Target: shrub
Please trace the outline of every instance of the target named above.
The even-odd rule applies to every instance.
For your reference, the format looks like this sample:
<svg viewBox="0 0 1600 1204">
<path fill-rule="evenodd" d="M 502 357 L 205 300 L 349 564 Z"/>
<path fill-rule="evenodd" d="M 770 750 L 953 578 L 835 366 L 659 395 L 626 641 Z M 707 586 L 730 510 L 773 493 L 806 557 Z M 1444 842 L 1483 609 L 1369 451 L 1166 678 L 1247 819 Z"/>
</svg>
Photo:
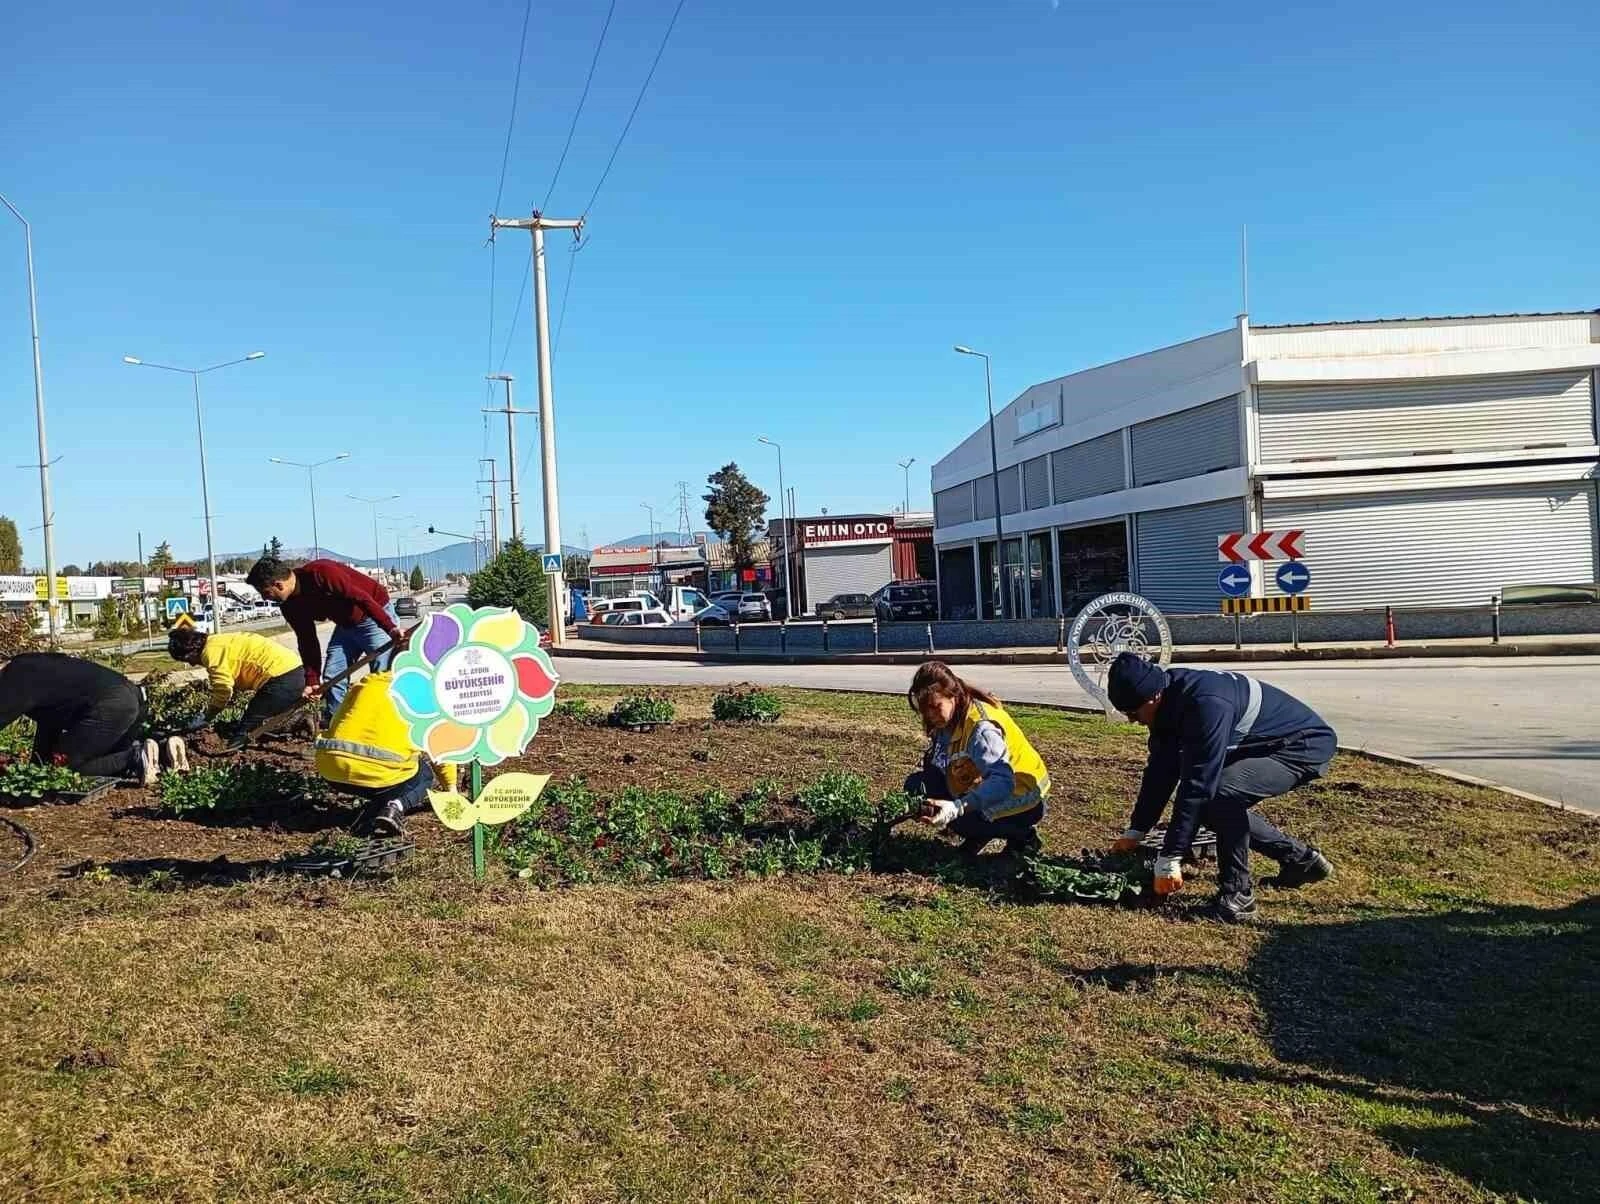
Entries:
<svg viewBox="0 0 1600 1204">
<path fill-rule="evenodd" d="M 149 734 L 162 735 L 180 732 L 195 718 L 203 713 L 209 697 L 209 687 L 203 682 L 178 680 L 170 671 L 158 671 L 148 674 L 143 683 L 148 703 L 146 726 Z"/>
<path fill-rule="evenodd" d="M 616 703 L 611 712 L 611 723 L 618 725 L 649 724 L 663 724 L 672 722 L 677 714 L 671 701 L 659 694 L 628 695 Z"/>
<path fill-rule="evenodd" d="M 776 696 L 768 691 L 753 687 L 741 689 L 737 688 L 720 691 L 714 697 L 712 705 L 713 719 L 726 722 L 776 722 L 782 713 L 782 704 Z"/>
<path fill-rule="evenodd" d="M 199 767 L 187 773 L 163 773 L 158 783 L 161 810 L 171 815 L 180 816 L 198 812 L 223 813 L 245 809 L 254 805 L 295 800 L 321 802 L 327 799 L 327 788 L 319 778 L 261 763 Z"/>
</svg>

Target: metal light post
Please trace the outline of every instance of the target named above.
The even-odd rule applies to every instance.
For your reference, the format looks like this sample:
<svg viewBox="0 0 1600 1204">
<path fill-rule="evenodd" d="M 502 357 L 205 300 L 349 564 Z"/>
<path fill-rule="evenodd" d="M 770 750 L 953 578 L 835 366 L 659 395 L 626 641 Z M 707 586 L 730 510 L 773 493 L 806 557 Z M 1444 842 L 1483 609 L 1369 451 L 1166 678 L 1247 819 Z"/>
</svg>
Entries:
<svg viewBox="0 0 1600 1204">
<path fill-rule="evenodd" d="M 641 507 L 646 509 L 649 517 L 650 541 L 652 576 L 659 578 L 659 554 L 656 546 L 655 527 L 653 512 L 653 507 L 650 503 L 640 502 Z M 656 588 L 660 588 L 660 583 L 658 579 L 653 583 Z"/>
<path fill-rule="evenodd" d="M 392 495 L 376 498 L 367 498 L 356 495 L 346 495 L 352 500 L 371 505 L 373 509 L 374 545 L 375 553 L 375 570 L 382 575 L 381 552 L 379 541 L 378 515 L 377 507 L 389 501 L 398 499 L 401 495 Z"/>
<path fill-rule="evenodd" d="M 388 514 L 379 516 L 385 521 L 397 524 L 396 526 L 389 528 L 395 536 L 396 558 L 396 574 L 403 582 L 406 578 L 403 554 L 401 548 L 401 536 L 403 529 L 399 524 L 418 517 L 414 514 L 397 516 Z"/>
<path fill-rule="evenodd" d="M 473 548 L 476 563 L 478 559 L 480 539 L 477 535 L 467 535 L 440 529 L 430 525 L 427 529 L 427 533 L 431 535 L 443 535 L 448 537 L 466 540 L 470 542 Z"/>
<path fill-rule="evenodd" d="M 788 543 L 789 533 L 789 522 L 788 509 L 783 502 L 787 495 L 785 490 L 781 444 L 764 436 L 758 436 L 758 442 L 772 447 L 777 451 L 780 482 L 780 542 L 783 565 L 786 619 L 793 617 L 794 613 L 790 575 L 790 559 Z"/>
<path fill-rule="evenodd" d="M 989 439 L 991 447 L 991 476 L 993 488 L 997 544 L 996 549 L 996 566 L 1000 587 L 998 591 L 998 617 L 1003 620 L 1007 618 L 1004 545 L 997 461 L 997 451 L 990 365 L 990 357 L 986 354 L 961 345 L 957 345 L 953 348 L 957 353 L 982 358 L 985 365 L 985 378 L 988 409 Z"/>
<path fill-rule="evenodd" d="M 187 374 L 191 376 L 195 403 L 197 436 L 200 458 L 202 493 L 213 624 L 212 631 L 221 630 L 223 610 L 215 559 L 212 531 L 212 514 L 209 501 L 207 470 L 199 380 L 200 376 L 223 368 L 263 358 L 267 354 L 263 351 L 255 351 L 239 358 L 196 370 L 148 362 L 134 356 L 123 356 L 123 362 L 128 364 Z"/>
<path fill-rule="evenodd" d="M 310 491 L 311 511 L 313 526 L 313 560 L 320 557 L 320 543 L 318 529 L 314 472 L 316 468 L 348 458 L 350 453 L 342 452 L 332 457 L 312 463 L 303 463 L 271 456 L 268 461 L 277 464 L 301 468 L 307 471 Z"/>
<path fill-rule="evenodd" d="M 903 508 L 902 514 L 909 514 L 909 469 L 916 461 L 915 456 L 896 463 L 904 470 L 905 478 L 905 492 Z"/>
<path fill-rule="evenodd" d="M 33 360 L 37 439 L 46 581 L 46 599 L 47 621 L 50 640 L 53 646 L 59 637 L 59 622 L 55 589 L 55 563 L 53 533 L 53 508 L 51 498 L 42 379 L 42 371 L 30 224 L 8 199 L 0 194 L 0 202 L 17 218 L 24 228 Z"/>
</svg>

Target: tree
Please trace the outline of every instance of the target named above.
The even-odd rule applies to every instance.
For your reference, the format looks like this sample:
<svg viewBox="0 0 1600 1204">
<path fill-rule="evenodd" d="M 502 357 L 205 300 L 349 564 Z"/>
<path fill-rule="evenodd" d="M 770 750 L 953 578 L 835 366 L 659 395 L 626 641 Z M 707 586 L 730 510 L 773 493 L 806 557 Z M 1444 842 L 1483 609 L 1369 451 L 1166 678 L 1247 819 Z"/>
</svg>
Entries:
<svg viewBox="0 0 1600 1204">
<path fill-rule="evenodd" d="M 113 639 L 123 634 L 123 619 L 119 599 L 113 596 L 104 599 L 100 604 L 95 629 L 96 637 L 102 639 Z"/>
<path fill-rule="evenodd" d="M 493 606 L 514 608 L 524 619 L 542 628 L 547 625 L 549 617 L 547 580 L 543 573 L 540 556 L 529 550 L 519 537 L 506 542 L 500 553 L 469 580 L 467 603 L 472 607 Z"/>
<path fill-rule="evenodd" d="M 0 574 L 17 574 L 21 573 L 22 557 L 20 541 L 15 521 L 6 516 L 0 515 Z"/>
<path fill-rule="evenodd" d="M 770 497 L 753 484 L 734 463 L 729 463 L 708 477 L 709 492 L 702 497 L 707 504 L 705 515 L 709 527 L 728 545 L 734 568 L 740 570 L 754 567 L 754 543 L 765 527 L 765 507 Z"/>
<path fill-rule="evenodd" d="M 149 575 L 161 578 L 165 569 L 176 563 L 171 550 L 169 541 L 161 541 L 150 556 L 147 567 Z"/>
<path fill-rule="evenodd" d="M 58 567 L 57 572 L 59 576 L 80 576 L 85 575 L 83 569 L 75 563 L 69 563 L 65 565 Z"/>
<path fill-rule="evenodd" d="M 281 560 L 283 557 L 283 545 L 278 537 L 273 536 L 268 543 L 263 545 L 263 556 Z"/>
<path fill-rule="evenodd" d="M 409 588 L 414 592 L 422 590 L 426 583 L 425 577 L 419 565 L 415 565 L 411 571 L 409 579 Z"/>
</svg>

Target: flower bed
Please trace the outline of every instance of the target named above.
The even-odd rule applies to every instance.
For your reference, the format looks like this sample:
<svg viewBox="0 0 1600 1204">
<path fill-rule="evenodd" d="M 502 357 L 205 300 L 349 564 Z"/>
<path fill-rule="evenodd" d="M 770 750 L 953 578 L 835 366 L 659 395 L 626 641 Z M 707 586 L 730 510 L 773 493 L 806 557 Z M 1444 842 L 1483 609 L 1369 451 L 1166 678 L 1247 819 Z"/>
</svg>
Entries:
<svg viewBox="0 0 1600 1204">
<path fill-rule="evenodd" d="M 157 786 L 161 810 L 168 815 L 181 816 L 199 813 L 220 814 L 245 810 L 257 805 L 291 801 L 326 802 L 330 793 L 320 778 L 264 763 L 251 763 L 202 766 L 187 772 L 162 774 Z"/>
</svg>

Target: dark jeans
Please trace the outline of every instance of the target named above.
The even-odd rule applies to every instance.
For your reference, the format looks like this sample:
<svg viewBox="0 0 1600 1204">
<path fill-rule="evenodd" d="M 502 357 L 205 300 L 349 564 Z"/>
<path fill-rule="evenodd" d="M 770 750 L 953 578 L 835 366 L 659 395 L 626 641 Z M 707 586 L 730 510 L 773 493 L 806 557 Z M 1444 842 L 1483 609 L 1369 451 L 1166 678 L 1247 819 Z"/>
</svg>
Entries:
<svg viewBox="0 0 1600 1204">
<path fill-rule="evenodd" d="M 1027 811 L 991 821 L 975 810 L 969 810 L 952 821 L 947 830 L 962 839 L 982 840 L 1003 839 L 1008 840 L 1024 838 L 1036 828 L 1044 816 L 1044 805 L 1042 801 Z M 945 774 L 936 767 L 929 766 L 907 777 L 904 786 L 905 792 L 915 797 L 939 799 L 947 799 L 951 797 Z"/>
<path fill-rule="evenodd" d="M 132 744 L 140 731 L 146 711 L 143 692 L 130 682 L 127 688 L 98 698 L 80 714 L 62 726 L 47 728 L 41 724 L 37 730 L 33 747 L 34 755 L 42 762 L 49 762 L 55 754 L 64 755 L 69 768 L 89 776 L 121 777 L 130 770 Z"/>
<path fill-rule="evenodd" d="M 416 813 L 428 805 L 427 792 L 433 782 L 433 768 L 426 759 L 420 759 L 417 773 L 412 778 L 393 786 L 380 788 L 372 787 L 342 786 L 337 788 L 374 805 L 380 805 L 399 800 L 406 814 Z"/>
<path fill-rule="evenodd" d="M 1245 756 L 1226 763 L 1215 796 L 1205 809 L 1203 821 L 1216 832 L 1221 891 L 1227 894 L 1252 890 L 1248 856 L 1252 850 L 1283 865 L 1304 865 L 1313 857 L 1310 847 L 1276 828 L 1253 808 L 1262 800 L 1282 795 L 1324 774 L 1335 750 L 1330 739 L 1295 740 L 1266 756 Z"/>
<path fill-rule="evenodd" d="M 254 695 L 235 728 L 235 735 L 244 735 L 254 731 L 267 721 L 297 707 L 302 701 L 305 679 L 305 668 L 301 666 L 270 679 Z"/>
</svg>

